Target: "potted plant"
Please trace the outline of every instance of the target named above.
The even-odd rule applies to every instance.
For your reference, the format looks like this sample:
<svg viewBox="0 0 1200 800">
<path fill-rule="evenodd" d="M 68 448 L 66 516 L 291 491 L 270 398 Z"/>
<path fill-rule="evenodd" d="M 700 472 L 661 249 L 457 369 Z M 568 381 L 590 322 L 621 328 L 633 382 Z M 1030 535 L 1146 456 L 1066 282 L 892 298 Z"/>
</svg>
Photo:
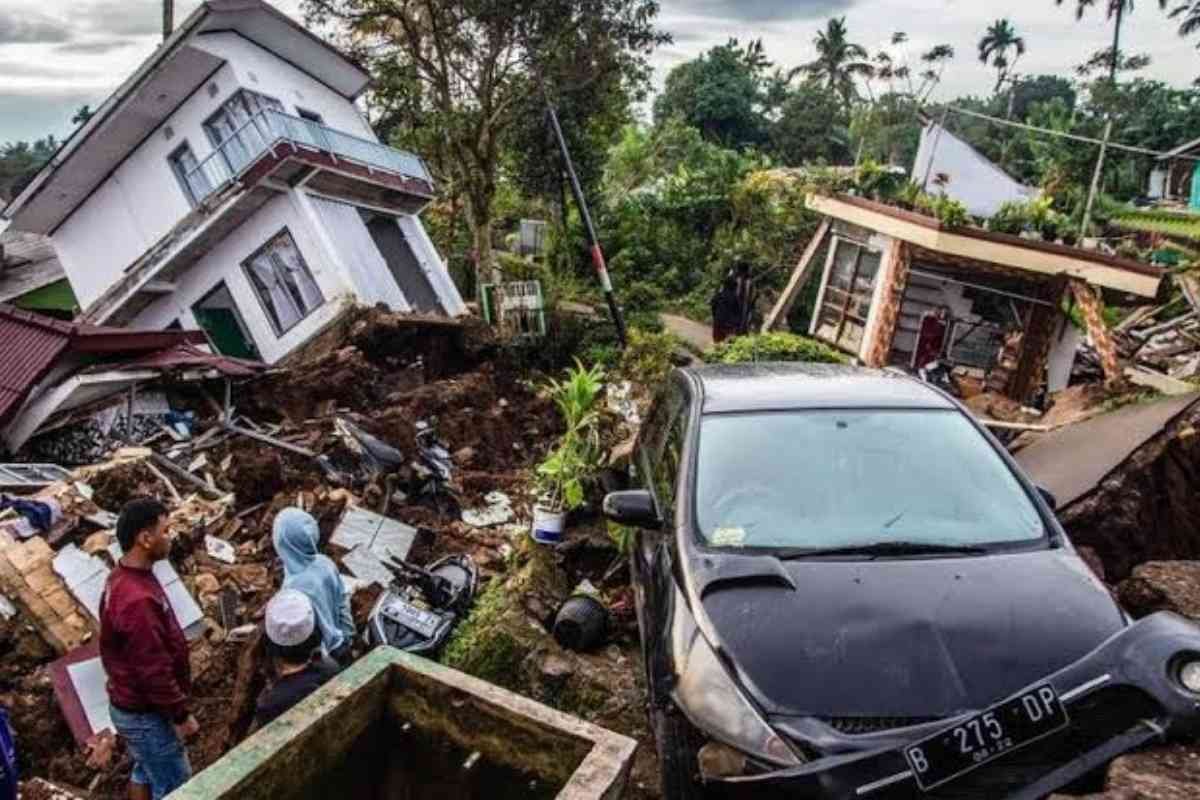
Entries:
<svg viewBox="0 0 1200 800">
<path fill-rule="evenodd" d="M 549 381 L 548 390 L 562 417 L 565 429 L 557 444 L 536 469 L 535 482 L 539 497 L 535 505 L 531 534 L 536 541 L 547 544 L 559 543 L 566 528 L 567 514 L 585 504 L 587 483 L 598 474 L 601 459 L 599 400 L 603 386 L 604 371 L 598 364 L 587 370 L 577 361 L 574 369 L 569 370 L 566 381 Z"/>
</svg>

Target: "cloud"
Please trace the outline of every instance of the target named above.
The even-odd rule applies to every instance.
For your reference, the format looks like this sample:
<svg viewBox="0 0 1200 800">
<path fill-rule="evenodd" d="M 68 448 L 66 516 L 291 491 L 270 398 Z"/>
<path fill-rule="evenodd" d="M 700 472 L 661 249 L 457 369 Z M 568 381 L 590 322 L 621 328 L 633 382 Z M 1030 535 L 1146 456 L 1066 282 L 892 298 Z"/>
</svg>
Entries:
<svg viewBox="0 0 1200 800">
<path fill-rule="evenodd" d="M 77 68 L 65 67 L 33 61 L 21 61 L 0 59 L 0 73 L 9 77 L 43 79 L 47 80 L 85 78 L 89 76 L 89 72 Z"/>
<path fill-rule="evenodd" d="M 790 20 L 821 18 L 843 13 L 860 0 L 665 0 L 663 9 L 699 16 L 723 19 L 732 23 L 745 22 L 778 22 Z"/>
<path fill-rule="evenodd" d="M 0 8 L 0 44 L 29 43 L 46 43 L 67 42 L 71 37 L 71 30 L 67 24 L 55 19 L 27 9 Z"/>
<path fill-rule="evenodd" d="M 131 38 L 122 38 L 120 39 L 101 39 L 97 40 L 69 42 L 55 47 L 56 52 L 68 55 L 103 55 L 135 44 L 138 40 Z"/>
<path fill-rule="evenodd" d="M 161 34 L 162 26 L 162 0 L 95 0 L 80 5 L 76 13 L 82 24 L 91 31 L 122 37 Z M 175 3 L 174 16 L 176 26 L 199 4 L 195 0 L 186 0 Z"/>
</svg>

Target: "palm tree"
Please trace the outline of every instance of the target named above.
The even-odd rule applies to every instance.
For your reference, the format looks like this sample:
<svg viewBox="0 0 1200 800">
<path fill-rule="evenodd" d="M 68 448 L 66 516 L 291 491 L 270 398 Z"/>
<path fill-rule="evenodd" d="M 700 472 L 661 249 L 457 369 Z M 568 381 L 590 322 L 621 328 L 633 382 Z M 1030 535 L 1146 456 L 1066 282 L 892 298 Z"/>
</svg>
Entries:
<svg viewBox="0 0 1200 800">
<path fill-rule="evenodd" d="M 1026 51 L 1026 43 L 1023 37 L 1018 35 L 1013 25 L 1006 19 L 999 19 L 990 26 L 978 45 L 980 62 L 987 64 L 989 60 L 999 74 L 994 92 L 999 92 L 1003 85 L 1008 79 L 1015 64 Z M 1015 53 L 1010 60 L 1009 52 Z"/>
<path fill-rule="evenodd" d="M 872 76 L 874 69 L 869 61 L 869 53 L 863 46 L 848 41 L 845 21 L 843 17 L 830 19 L 825 30 L 818 33 L 814 40 L 818 55 L 817 59 L 801 67 L 803 71 L 825 84 L 826 88 L 839 94 L 848 109 L 858 95 L 855 78 Z"/>
<path fill-rule="evenodd" d="M 1125 15 L 1134 10 L 1134 0 L 1071 0 L 1075 3 L 1077 19 L 1081 19 L 1088 9 L 1100 3 L 1105 3 L 1107 17 L 1114 21 L 1114 32 L 1111 50 L 1112 56 L 1109 75 L 1109 84 L 1115 88 L 1117 71 L 1120 53 L 1120 36 Z M 1113 126 L 1112 115 L 1108 116 L 1102 142 L 1084 212 L 1081 233 L 1086 234 L 1090 221 L 1094 201 L 1098 191 L 1108 144 Z M 1157 0 L 1161 9 L 1167 9 L 1169 0 Z M 1056 5 L 1062 5 L 1065 0 L 1055 0 Z"/>
<path fill-rule="evenodd" d="M 1081 20 L 1087 10 L 1097 5 L 1103 4 L 1106 9 L 1107 18 L 1114 21 L 1114 34 L 1111 52 L 1120 53 L 1120 36 L 1125 15 L 1134 11 L 1134 0 L 1071 0 L 1076 6 L 1076 18 Z M 1116 76 L 1117 59 L 1114 57 L 1110 71 L 1110 82 L 1115 84 Z M 1165 10 L 1169 4 L 1169 0 L 1158 0 L 1159 7 Z M 1056 5 L 1062 5 L 1066 0 L 1055 0 Z M 1181 9 L 1176 9 L 1175 14 L 1180 13 Z"/>
</svg>

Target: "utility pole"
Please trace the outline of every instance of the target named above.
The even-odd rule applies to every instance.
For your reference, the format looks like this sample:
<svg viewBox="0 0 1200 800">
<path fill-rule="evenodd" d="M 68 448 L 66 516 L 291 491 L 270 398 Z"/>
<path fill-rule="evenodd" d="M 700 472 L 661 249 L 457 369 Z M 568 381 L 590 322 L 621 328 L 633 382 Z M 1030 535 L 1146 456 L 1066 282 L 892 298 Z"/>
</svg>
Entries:
<svg viewBox="0 0 1200 800">
<path fill-rule="evenodd" d="M 563 162 L 591 247 L 591 257 L 603 290 L 610 314 L 615 325 L 619 344 L 623 350 L 626 345 L 626 328 L 622 313 L 617 303 L 602 249 L 597 236 L 581 186 L 579 181 L 554 107 L 548 95 L 545 95 L 549 118 L 563 158 Z"/>
<path fill-rule="evenodd" d="M 1105 158 L 1113 127 L 1113 119 L 1111 109 L 1107 115 L 1106 125 L 1081 225 L 1080 234 L 1081 239 L 1086 236 L 1091 220 L 1094 203 L 1099 190 Z M 1125 0 L 1116 0 L 1115 25 L 1113 43 L 1110 60 L 1109 84 L 1115 95 L 1121 29 L 1125 10 Z"/>
<path fill-rule="evenodd" d="M 165 42 L 170 36 L 173 31 L 174 23 L 174 0 L 163 0 L 163 16 L 162 20 L 163 32 L 163 41 Z"/>
</svg>

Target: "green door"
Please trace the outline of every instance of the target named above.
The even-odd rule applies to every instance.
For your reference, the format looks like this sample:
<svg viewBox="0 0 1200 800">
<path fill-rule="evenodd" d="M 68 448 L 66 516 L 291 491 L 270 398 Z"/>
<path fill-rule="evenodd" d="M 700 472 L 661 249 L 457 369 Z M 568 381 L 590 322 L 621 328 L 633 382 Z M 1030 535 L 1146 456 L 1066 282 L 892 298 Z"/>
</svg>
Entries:
<svg viewBox="0 0 1200 800">
<path fill-rule="evenodd" d="M 1200 162 L 1197 162 L 1193 171 L 1189 207 L 1193 209 L 1200 209 Z"/>
<path fill-rule="evenodd" d="M 240 316 L 235 303 L 224 282 L 221 282 L 203 298 L 194 305 L 192 310 L 197 322 L 207 333 L 217 351 L 223 355 L 240 358 L 259 360 L 260 356 Z"/>
</svg>

